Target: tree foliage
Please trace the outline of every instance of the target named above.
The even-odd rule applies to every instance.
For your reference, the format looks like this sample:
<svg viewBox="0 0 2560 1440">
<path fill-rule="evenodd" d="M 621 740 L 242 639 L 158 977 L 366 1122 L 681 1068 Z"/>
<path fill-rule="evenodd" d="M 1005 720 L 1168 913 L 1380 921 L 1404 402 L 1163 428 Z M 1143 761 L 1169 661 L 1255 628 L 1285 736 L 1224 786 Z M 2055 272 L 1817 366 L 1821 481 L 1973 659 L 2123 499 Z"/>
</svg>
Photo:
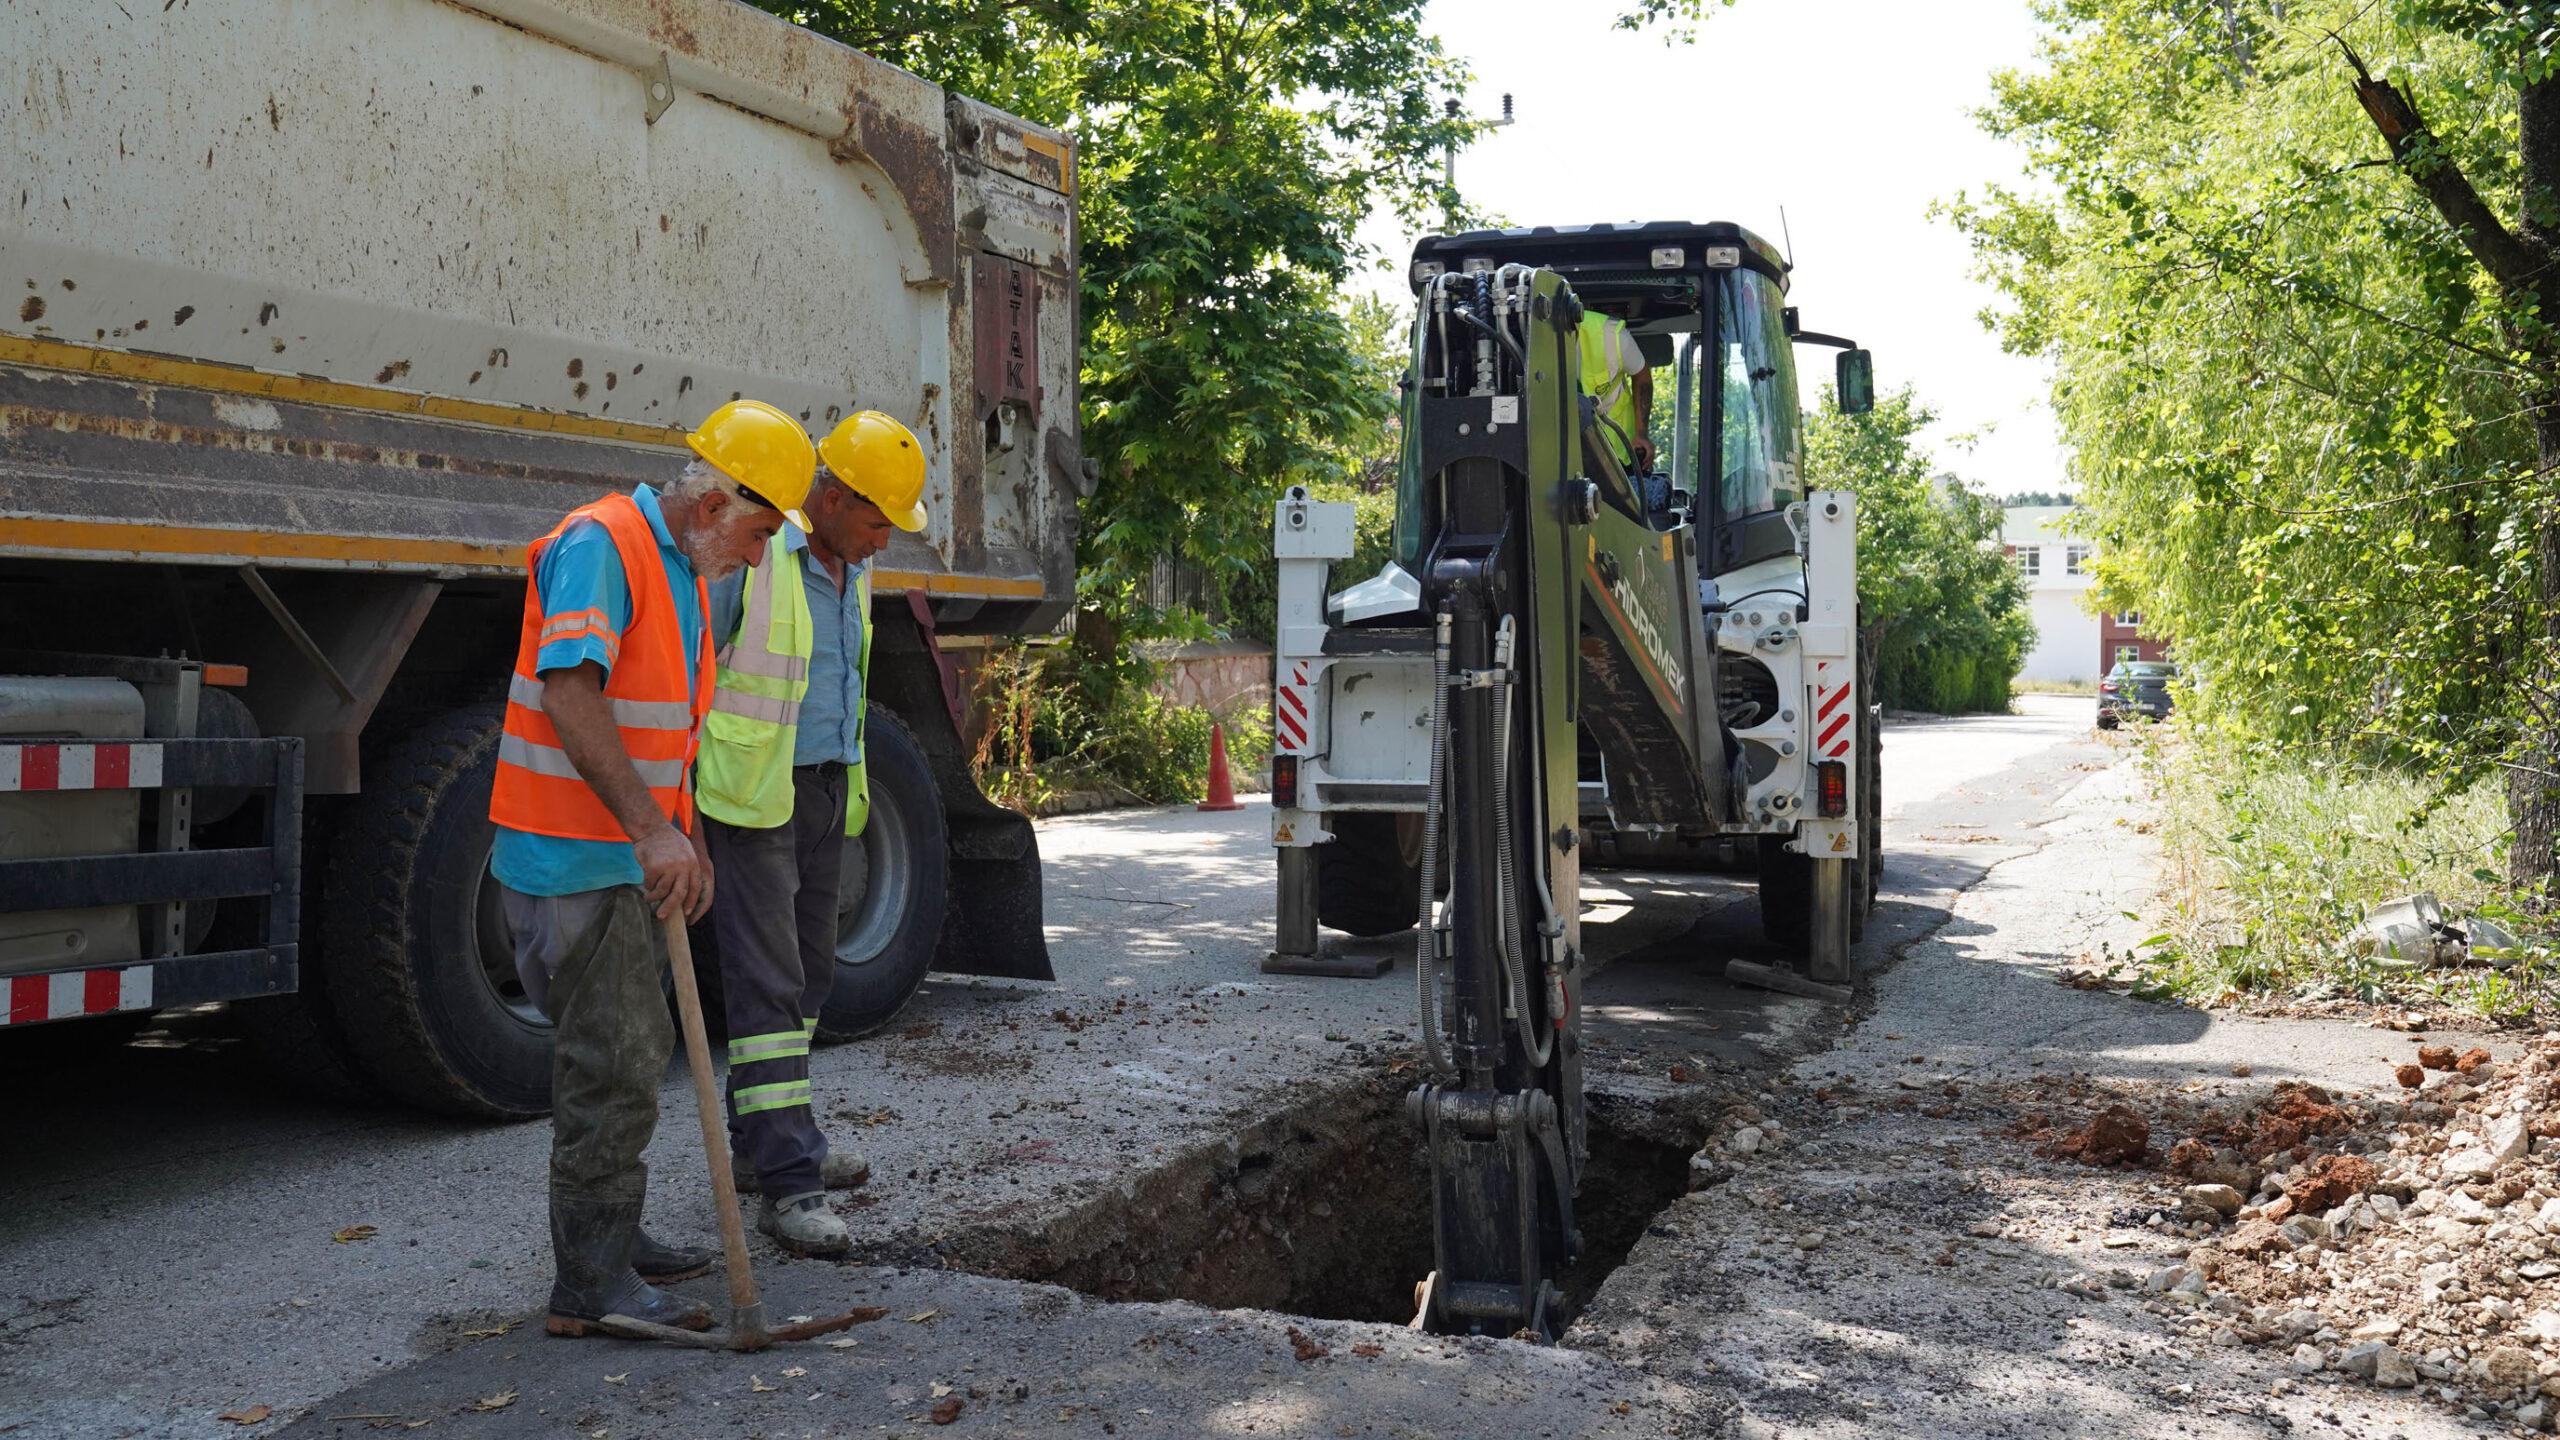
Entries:
<svg viewBox="0 0 2560 1440">
<path fill-rule="evenodd" d="M 1222 589 L 1266 561 L 1270 507 L 1287 484 L 1336 479 L 1388 421 L 1395 385 L 1345 301 L 1343 285 L 1361 259 L 1353 231 L 1380 207 L 1411 217 L 1455 201 L 1441 190 L 1441 146 L 1474 134 L 1475 122 L 1444 116 L 1435 98 L 1465 78 L 1421 27 L 1421 0 L 758 0 L 785 17 L 915 70 L 940 84 L 1073 133 L 1078 144 L 1081 239 L 1083 443 L 1102 469 L 1097 492 L 1082 508 L 1081 601 L 1113 630 L 1150 628 L 1146 586 L 1160 558 L 1207 569 Z"/>
<path fill-rule="evenodd" d="M 1936 419 L 1908 386 L 1879 396 L 1871 412 L 1849 417 L 1825 401 L 1809 414 L 1803 455 L 1808 486 L 1849 489 L 1856 495 L 1859 542 L 1859 597 L 1863 629 L 1877 657 L 1880 704 L 1949 713 L 2008 708 L 2010 683 L 2033 636 L 2023 584 L 1997 546 L 2001 517 L 1999 503 L 1942 473 L 1916 436 Z"/>
<path fill-rule="evenodd" d="M 2049 357 L 2076 489 L 2097 538 L 2101 597 L 2173 635 L 2201 713 L 2259 742 L 2354 750 L 2459 777 L 2518 763 L 2550 731 L 2547 570 L 2535 555 L 2554 497 L 2537 459 L 2534 417 L 2552 406 L 2552 349 L 2541 296 L 2494 268 L 2505 216 L 2547 214 L 2548 195 L 2526 200 L 2517 86 L 2550 73 L 2548 19 L 2525 25 L 2519 7 L 2420 0 L 2047 0 L 2046 72 L 2002 75 L 1983 123 L 2024 146 L 2036 189 L 1992 192 L 1951 207 L 2009 305 L 1993 319 L 2010 349 Z M 2392 95 L 2427 117 L 2423 129 L 2391 133 Z M 2359 65 L 2392 78 L 2398 88 L 2357 85 Z M 2447 197 L 2455 181 L 2470 190 L 2476 212 Z"/>
</svg>

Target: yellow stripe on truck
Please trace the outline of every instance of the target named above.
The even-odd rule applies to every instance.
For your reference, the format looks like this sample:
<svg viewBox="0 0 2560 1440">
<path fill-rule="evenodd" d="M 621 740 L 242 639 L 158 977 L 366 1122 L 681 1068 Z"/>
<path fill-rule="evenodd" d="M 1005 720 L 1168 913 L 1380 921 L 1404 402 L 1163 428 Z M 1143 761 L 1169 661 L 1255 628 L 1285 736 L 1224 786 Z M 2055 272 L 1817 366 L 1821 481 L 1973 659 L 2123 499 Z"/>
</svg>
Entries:
<svg viewBox="0 0 2560 1440">
<path fill-rule="evenodd" d="M 434 418 L 683 449 L 686 432 L 677 428 L 550 412 L 296 375 L 282 375 L 223 364 L 114 350 L 22 336 L 0 335 L 0 361 L 114 376 L 123 379 L 239 393 L 289 401 L 428 416 Z"/>
<path fill-rule="evenodd" d="M 0 555 L 91 560 L 183 559 L 207 564 L 276 563 L 291 566 L 342 569 L 460 569 L 485 573 L 522 574 L 525 561 L 524 546 L 471 542 L 0 516 Z M 882 570 L 874 573 L 874 590 L 916 590 L 957 597 L 1040 599 L 1044 590 L 1040 580 Z"/>
</svg>

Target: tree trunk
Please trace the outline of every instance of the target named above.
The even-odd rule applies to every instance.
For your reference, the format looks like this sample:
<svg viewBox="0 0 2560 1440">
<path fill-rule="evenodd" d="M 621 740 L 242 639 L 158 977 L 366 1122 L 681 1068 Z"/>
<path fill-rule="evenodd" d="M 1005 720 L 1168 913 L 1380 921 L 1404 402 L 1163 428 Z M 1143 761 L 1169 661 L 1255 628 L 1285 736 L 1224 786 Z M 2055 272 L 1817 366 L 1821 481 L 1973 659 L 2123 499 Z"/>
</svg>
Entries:
<svg viewBox="0 0 2560 1440">
<path fill-rule="evenodd" d="M 2515 887 L 2547 890 L 2560 870 L 2560 729 L 2555 729 L 2553 704 L 2560 692 L 2560 586 L 2560 516 L 2547 498 L 2550 476 L 2560 464 L 2560 385 L 2549 378 L 2560 365 L 2560 347 L 2548 327 L 2555 319 L 2551 257 L 2560 253 L 2560 77 L 2527 85 L 2519 91 L 2519 140 L 2522 188 L 2518 233 L 2541 260 L 2532 287 L 2544 298 L 2535 328 L 2518 337 L 2538 362 L 2535 390 L 2524 397 L 2532 410 L 2541 478 L 2529 489 L 2535 524 L 2536 593 L 2541 641 L 2518 710 L 2522 731 L 2508 785 L 2508 805 L 2514 833 L 2508 874 Z"/>
</svg>

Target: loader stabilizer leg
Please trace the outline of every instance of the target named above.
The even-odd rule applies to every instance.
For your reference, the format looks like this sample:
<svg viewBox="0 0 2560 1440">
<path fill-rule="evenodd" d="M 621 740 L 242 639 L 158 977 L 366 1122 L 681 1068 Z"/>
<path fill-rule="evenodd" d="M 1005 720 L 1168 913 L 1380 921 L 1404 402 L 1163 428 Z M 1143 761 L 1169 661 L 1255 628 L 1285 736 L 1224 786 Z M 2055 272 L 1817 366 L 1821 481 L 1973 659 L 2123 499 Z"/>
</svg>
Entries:
<svg viewBox="0 0 2560 1440">
<path fill-rule="evenodd" d="M 1819 983 L 1846 985 L 1853 980 L 1851 953 L 1852 866 L 1860 862 L 1850 859 L 1815 858 L 1811 862 L 1811 913 L 1807 959 L 1807 977 Z"/>
</svg>

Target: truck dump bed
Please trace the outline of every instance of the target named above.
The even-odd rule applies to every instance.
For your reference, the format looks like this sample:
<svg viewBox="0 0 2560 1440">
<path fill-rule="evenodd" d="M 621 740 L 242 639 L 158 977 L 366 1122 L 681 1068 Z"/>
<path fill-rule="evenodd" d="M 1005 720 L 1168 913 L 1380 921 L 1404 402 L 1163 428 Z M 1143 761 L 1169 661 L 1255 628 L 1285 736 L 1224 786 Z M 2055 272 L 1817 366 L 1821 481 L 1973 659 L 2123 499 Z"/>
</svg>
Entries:
<svg viewBox="0 0 2560 1440">
<path fill-rule="evenodd" d="M 818 431 L 852 410 L 880 409 L 908 423 L 928 446 L 930 527 L 882 557 L 878 585 L 930 594 L 946 630 L 1043 627 L 1072 597 L 1074 503 L 1083 472 L 1075 434 L 1074 158 L 1068 141 L 730 0 L 203 0 L 175 7 L 24 0 L 0 10 L 0 66 L 16 99 L 0 128 L 13 195 L 0 225 L 0 556 L 372 570 L 450 579 L 520 573 L 522 546 L 576 503 L 680 468 L 683 430 L 740 393 L 781 404 Z"/>
</svg>

